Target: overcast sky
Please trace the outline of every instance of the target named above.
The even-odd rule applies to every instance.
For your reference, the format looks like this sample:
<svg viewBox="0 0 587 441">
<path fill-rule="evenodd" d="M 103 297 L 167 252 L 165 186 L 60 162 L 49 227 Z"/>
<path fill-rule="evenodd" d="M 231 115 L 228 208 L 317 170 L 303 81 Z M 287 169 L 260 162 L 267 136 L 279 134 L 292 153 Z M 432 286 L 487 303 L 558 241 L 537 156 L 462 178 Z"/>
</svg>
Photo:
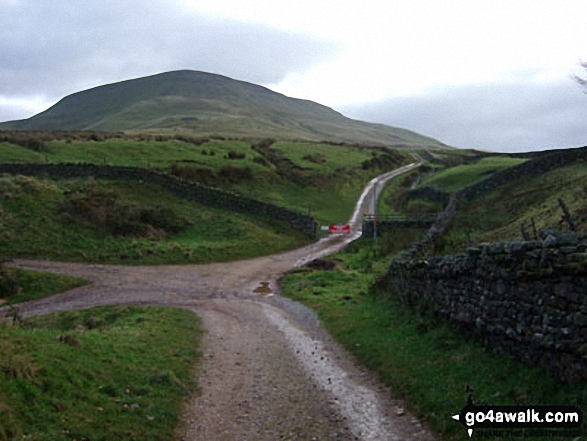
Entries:
<svg viewBox="0 0 587 441">
<path fill-rule="evenodd" d="M 359 0 L 298 0 L 290 2 L 279 0 L 0 0 L 0 121 L 25 118 L 45 109 L 67 94 L 106 83 L 178 69 L 202 70 L 260 84 L 287 95 L 320 102 L 355 118 L 409 128 L 457 147 L 507 151 L 533 150 L 587 145 L 587 94 L 570 76 L 581 71 L 577 62 L 587 59 L 587 0 Z"/>
</svg>

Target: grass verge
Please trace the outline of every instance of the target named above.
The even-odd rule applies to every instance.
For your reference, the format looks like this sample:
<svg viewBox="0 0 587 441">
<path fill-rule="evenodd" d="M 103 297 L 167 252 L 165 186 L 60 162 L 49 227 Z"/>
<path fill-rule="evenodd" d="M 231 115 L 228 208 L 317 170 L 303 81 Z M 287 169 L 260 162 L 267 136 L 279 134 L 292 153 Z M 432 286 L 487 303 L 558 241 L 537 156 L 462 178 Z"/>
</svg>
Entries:
<svg viewBox="0 0 587 441">
<path fill-rule="evenodd" d="M 0 305 L 10 305 L 24 302 L 44 297 L 87 284 L 85 280 L 78 278 L 57 274 L 13 268 L 2 268 L 0 271 L 0 294 L 8 293 L 5 297 L 0 296 Z"/>
<path fill-rule="evenodd" d="M 0 324 L 0 343 L 2 355 L 0 362 L 0 441 L 13 439 L 58 441 L 63 440 L 172 440 L 183 397 L 196 387 L 190 376 L 198 355 L 199 330 L 197 317 L 189 311 L 166 308 L 122 307 L 106 307 L 72 312 L 53 314 L 25 320 L 20 328 Z"/>
<path fill-rule="evenodd" d="M 322 271 L 302 268 L 289 272 L 282 280 L 281 289 L 283 294 L 316 310 L 324 327 L 365 366 L 374 372 L 399 395 L 406 398 L 409 408 L 430 425 L 444 439 L 466 439 L 465 430 L 449 417 L 460 411 L 467 401 L 466 385 L 473 387 L 475 403 L 480 404 L 505 405 L 573 405 L 587 409 L 587 383 L 568 385 L 550 377 L 543 371 L 506 358 L 494 355 L 486 350 L 478 343 L 465 338 L 450 328 L 429 317 L 425 319 L 386 294 L 372 294 L 369 289 L 378 274 L 382 273 L 389 261 L 370 241 L 362 240 L 336 256 L 343 261 L 336 270 Z"/>
</svg>

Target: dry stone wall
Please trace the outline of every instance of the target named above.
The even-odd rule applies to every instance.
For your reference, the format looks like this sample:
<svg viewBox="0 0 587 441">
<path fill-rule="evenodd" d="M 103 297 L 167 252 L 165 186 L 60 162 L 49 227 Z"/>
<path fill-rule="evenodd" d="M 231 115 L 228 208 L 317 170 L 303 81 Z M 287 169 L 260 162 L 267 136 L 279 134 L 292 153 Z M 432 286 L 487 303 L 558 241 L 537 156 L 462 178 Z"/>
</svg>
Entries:
<svg viewBox="0 0 587 441">
<path fill-rule="evenodd" d="M 551 231 L 543 236 L 544 240 L 530 242 L 514 241 L 505 243 L 485 244 L 470 248 L 464 254 L 417 260 L 398 259 L 391 264 L 387 274 L 388 293 L 412 306 L 430 309 L 449 323 L 478 338 L 496 353 L 505 353 L 531 365 L 539 365 L 558 377 L 569 381 L 587 379 L 587 237 L 580 237 L 573 233 L 555 233 Z"/>
<path fill-rule="evenodd" d="M 450 195 L 448 203 L 442 213 L 439 213 L 433 224 L 426 232 L 419 241 L 415 242 L 411 247 L 402 254 L 402 259 L 412 259 L 424 256 L 432 253 L 433 251 L 435 241 L 443 235 L 450 226 L 456 215 L 458 207 L 458 198 L 454 195 Z"/>
<path fill-rule="evenodd" d="M 60 178 L 69 178 L 92 177 L 106 179 L 118 179 L 142 181 L 158 185 L 183 198 L 209 206 L 228 209 L 237 212 L 265 216 L 288 222 L 294 228 L 311 237 L 315 237 L 316 231 L 316 223 L 313 218 L 295 211 L 234 193 L 223 191 L 210 187 L 186 182 L 172 176 L 136 167 L 99 165 L 91 164 L 42 164 L 2 163 L 0 167 L 0 173 L 4 173 L 39 176 L 44 175 Z"/>
<path fill-rule="evenodd" d="M 530 242 L 514 241 L 505 243 L 483 244 L 468 249 L 466 254 L 429 258 L 423 258 L 430 253 L 432 244 L 450 225 L 456 213 L 458 200 L 470 200 L 520 177 L 538 175 L 562 166 L 587 162 L 587 147 L 557 151 L 504 170 L 451 196 L 445 210 L 420 241 L 416 243 L 398 259 L 392 262 L 386 275 L 387 292 L 410 306 L 429 309 L 449 323 L 480 340 L 494 352 L 507 354 L 528 364 L 541 366 L 560 378 L 571 381 L 587 379 L 587 237 L 580 237 L 573 233 L 543 232 L 543 240 Z M 412 197 L 443 197 L 424 188 Z"/>
<path fill-rule="evenodd" d="M 407 219 L 377 220 L 377 234 L 383 234 L 387 232 L 396 230 L 398 228 L 408 228 L 413 227 L 424 228 L 429 226 L 434 223 L 434 220 L 426 219 L 419 219 L 417 218 L 413 219 L 405 218 Z M 364 219 L 362 223 L 362 235 L 366 237 L 373 237 L 374 233 L 374 221 L 369 219 Z"/>
<path fill-rule="evenodd" d="M 585 162 L 587 161 L 587 147 L 562 150 L 557 151 L 551 154 L 542 156 L 503 170 L 496 173 L 484 180 L 466 188 L 459 192 L 458 196 L 463 199 L 470 200 L 509 182 L 527 176 L 532 176 L 541 174 L 562 166 Z"/>
</svg>

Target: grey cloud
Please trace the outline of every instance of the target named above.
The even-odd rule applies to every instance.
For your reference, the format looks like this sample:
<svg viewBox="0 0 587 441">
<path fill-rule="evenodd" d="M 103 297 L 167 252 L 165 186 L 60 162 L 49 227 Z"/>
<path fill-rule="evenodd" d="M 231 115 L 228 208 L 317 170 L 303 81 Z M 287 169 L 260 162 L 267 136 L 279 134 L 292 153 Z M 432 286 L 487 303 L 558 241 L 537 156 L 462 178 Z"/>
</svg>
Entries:
<svg viewBox="0 0 587 441">
<path fill-rule="evenodd" d="M 445 143 L 456 147 L 485 149 L 506 152 L 540 150 L 551 148 L 577 147 L 587 145 L 587 97 L 569 78 L 550 83 L 521 82 L 483 85 L 470 85 L 438 90 L 419 96 L 399 97 L 377 103 L 348 106 L 338 109 L 352 117 L 407 128 L 438 139 Z"/>
<path fill-rule="evenodd" d="M 9 98 L 43 96 L 50 100 L 56 100 L 67 94 L 105 83 L 177 69 L 189 69 L 213 72 L 256 83 L 277 83 L 289 73 L 302 72 L 317 62 L 335 55 L 339 51 L 336 46 L 303 36 L 253 24 L 201 17 L 172 2 L 126 0 L 82 1 L 57 0 L 49 2 L 42 0 L 21 0 L 17 2 L 0 2 L 0 97 Z"/>
</svg>

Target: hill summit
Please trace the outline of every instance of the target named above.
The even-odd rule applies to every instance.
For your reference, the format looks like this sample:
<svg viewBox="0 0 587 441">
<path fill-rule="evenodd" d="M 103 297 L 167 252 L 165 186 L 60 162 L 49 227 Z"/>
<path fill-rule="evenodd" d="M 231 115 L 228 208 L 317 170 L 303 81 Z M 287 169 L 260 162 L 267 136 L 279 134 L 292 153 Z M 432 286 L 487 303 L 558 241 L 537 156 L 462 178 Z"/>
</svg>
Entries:
<svg viewBox="0 0 587 441">
<path fill-rule="evenodd" d="M 179 131 L 192 132 L 201 135 L 219 135 L 239 137 L 271 137 L 290 140 L 335 141 L 426 148 L 447 147 L 440 142 L 408 130 L 350 119 L 330 108 L 311 101 L 291 98 L 261 86 L 215 74 L 196 71 L 180 70 L 100 86 L 67 96 L 45 111 L 27 119 L 0 123 L 0 130 L 29 130 L 34 131 L 69 130 L 126 131 Z"/>
</svg>

